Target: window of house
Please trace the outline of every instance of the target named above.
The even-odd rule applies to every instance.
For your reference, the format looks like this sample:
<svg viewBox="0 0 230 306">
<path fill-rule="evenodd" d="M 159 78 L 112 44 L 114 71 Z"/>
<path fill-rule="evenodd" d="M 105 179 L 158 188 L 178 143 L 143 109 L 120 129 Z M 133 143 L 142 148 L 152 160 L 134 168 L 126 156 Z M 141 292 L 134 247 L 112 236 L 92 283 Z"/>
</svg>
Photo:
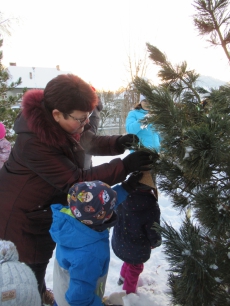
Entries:
<svg viewBox="0 0 230 306">
<path fill-rule="evenodd" d="M 22 99 L 22 93 L 17 93 L 16 96 L 19 101 L 23 100 Z"/>
<path fill-rule="evenodd" d="M 5 100 L 7 99 L 7 94 L 3 93 L 2 92 L 1 97 L 4 101 Z"/>
</svg>

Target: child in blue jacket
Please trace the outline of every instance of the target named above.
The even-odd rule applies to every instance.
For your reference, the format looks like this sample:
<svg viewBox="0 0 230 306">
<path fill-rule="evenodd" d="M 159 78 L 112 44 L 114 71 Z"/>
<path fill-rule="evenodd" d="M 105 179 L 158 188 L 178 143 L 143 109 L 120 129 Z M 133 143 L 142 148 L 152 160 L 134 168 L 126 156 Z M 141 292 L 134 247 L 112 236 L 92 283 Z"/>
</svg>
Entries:
<svg viewBox="0 0 230 306">
<path fill-rule="evenodd" d="M 106 184 L 100 181 L 84 182 L 75 184 L 69 189 L 68 199 L 69 207 L 59 204 L 55 204 L 51 206 L 53 213 L 53 222 L 50 231 L 52 238 L 56 243 L 56 258 L 54 263 L 53 282 L 53 290 L 55 299 L 58 306 L 98 306 L 107 305 L 102 302 L 104 293 L 110 258 L 109 233 L 108 229 L 115 225 L 117 221 L 117 216 L 113 209 L 123 201 L 138 182 L 142 175 L 141 173 L 134 173 L 123 183 L 112 188 Z"/>
<path fill-rule="evenodd" d="M 152 124 L 149 124 L 145 126 L 144 125 L 141 121 L 148 113 L 148 103 L 145 97 L 141 95 L 140 101 L 141 102 L 136 105 L 134 109 L 130 111 L 129 112 L 126 119 L 126 129 L 127 133 L 131 133 L 137 135 L 140 141 L 145 147 L 159 151 L 160 147 L 161 138 L 158 132 L 157 132 Z"/>
</svg>

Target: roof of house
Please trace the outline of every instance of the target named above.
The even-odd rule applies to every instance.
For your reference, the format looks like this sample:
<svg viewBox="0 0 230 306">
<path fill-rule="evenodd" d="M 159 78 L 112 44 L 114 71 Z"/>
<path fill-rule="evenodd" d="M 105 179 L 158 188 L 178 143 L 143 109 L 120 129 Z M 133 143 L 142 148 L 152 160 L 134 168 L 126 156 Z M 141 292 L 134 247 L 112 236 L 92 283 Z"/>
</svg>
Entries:
<svg viewBox="0 0 230 306">
<path fill-rule="evenodd" d="M 21 76 L 22 82 L 17 88 L 24 88 L 26 87 L 30 89 L 38 88 L 39 89 L 44 89 L 49 81 L 55 77 L 61 74 L 73 73 L 69 71 L 61 71 L 58 66 L 55 68 L 30 67 L 29 67 L 9 66 L 8 69 L 10 76 L 9 80 L 8 81 L 8 85 L 13 82 L 16 82 Z"/>
</svg>

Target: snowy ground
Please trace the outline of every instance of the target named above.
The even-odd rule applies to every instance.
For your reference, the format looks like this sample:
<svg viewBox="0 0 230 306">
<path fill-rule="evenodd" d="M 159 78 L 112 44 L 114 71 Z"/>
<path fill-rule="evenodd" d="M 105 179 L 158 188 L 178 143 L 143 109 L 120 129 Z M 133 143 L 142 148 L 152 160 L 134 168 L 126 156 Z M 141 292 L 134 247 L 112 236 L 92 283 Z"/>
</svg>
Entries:
<svg viewBox="0 0 230 306">
<path fill-rule="evenodd" d="M 140 276 L 138 284 L 137 294 L 131 294 L 123 298 L 124 306 L 171 306 L 169 295 L 166 293 L 170 290 L 167 286 L 167 274 L 168 264 L 164 257 L 163 246 L 160 246 L 152 251 L 150 259 L 145 263 L 144 270 Z M 122 289 L 117 283 L 122 262 L 119 258 L 117 258 L 111 248 L 111 257 L 109 271 L 106 286 L 105 295 L 109 295 L 114 292 L 122 291 Z M 169 199 L 160 193 L 159 198 L 159 203 L 161 210 L 161 218 L 170 223 L 177 229 L 180 227 L 182 217 L 179 214 L 172 206 Z M 54 257 L 55 252 L 48 266 L 46 277 L 47 287 L 53 289 L 53 277 L 52 277 Z M 93 157 L 93 165 L 95 166 L 107 162 L 116 157 Z M 118 156 L 122 158 L 128 154 L 128 150 L 124 155 Z"/>
</svg>

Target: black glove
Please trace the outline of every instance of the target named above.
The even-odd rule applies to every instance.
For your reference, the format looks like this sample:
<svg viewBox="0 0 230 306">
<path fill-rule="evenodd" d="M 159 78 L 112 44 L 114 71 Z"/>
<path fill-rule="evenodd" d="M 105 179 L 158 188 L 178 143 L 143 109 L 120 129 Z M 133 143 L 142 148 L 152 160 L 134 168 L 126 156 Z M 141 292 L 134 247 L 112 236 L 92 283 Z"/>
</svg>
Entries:
<svg viewBox="0 0 230 306">
<path fill-rule="evenodd" d="M 130 154 L 123 159 L 123 163 L 127 173 L 130 173 L 136 171 L 147 171 L 151 169 L 152 161 L 152 157 L 150 153 L 142 150 L 140 150 Z"/>
<path fill-rule="evenodd" d="M 122 182 L 122 187 L 129 193 L 130 193 L 135 190 L 138 186 L 139 184 L 140 186 L 139 180 L 142 178 L 143 174 L 144 173 L 140 172 L 136 171 L 137 172 L 133 172 L 128 179 Z"/>
<path fill-rule="evenodd" d="M 130 148 L 132 145 L 137 144 L 138 144 L 139 140 L 139 139 L 136 135 L 132 134 L 126 134 L 128 135 L 121 136 L 121 137 L 117 139 L 117 143 L 119 147 L 123 149 L 126 148 Z"/>
</svg>

